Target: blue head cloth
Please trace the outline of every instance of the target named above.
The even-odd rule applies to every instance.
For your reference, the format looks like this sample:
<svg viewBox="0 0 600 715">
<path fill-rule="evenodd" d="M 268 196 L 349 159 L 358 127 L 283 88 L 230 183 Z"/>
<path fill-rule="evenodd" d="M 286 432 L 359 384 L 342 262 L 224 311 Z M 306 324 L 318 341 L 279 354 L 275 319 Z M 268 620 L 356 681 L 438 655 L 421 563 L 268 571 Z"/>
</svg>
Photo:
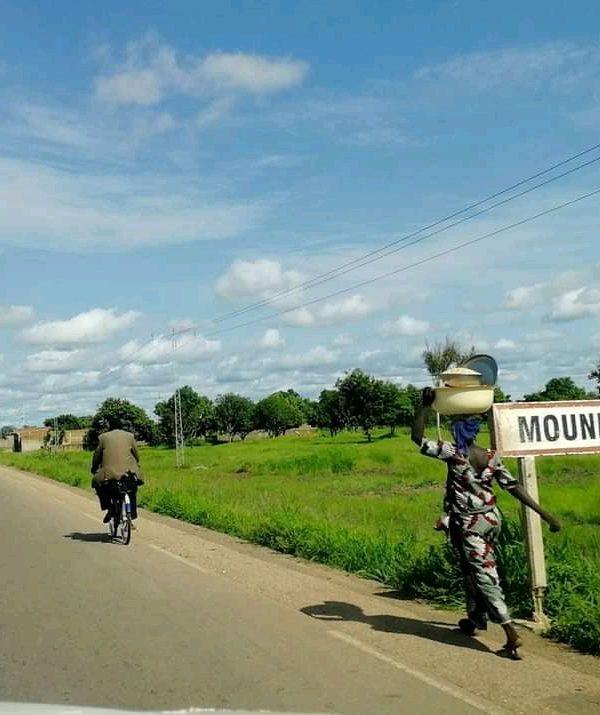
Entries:
<svg viewBox="0 0 600 715">
<path fill-rule="evenodd" d="M 480 420 L 476 418 L 470 418 L 466 419 L 461 419 L 453 421 L 451 427 L 456 446 L 463 455 L 467 455 L 469 448 L 474 441 L 480 429 Z"/>
</svg>

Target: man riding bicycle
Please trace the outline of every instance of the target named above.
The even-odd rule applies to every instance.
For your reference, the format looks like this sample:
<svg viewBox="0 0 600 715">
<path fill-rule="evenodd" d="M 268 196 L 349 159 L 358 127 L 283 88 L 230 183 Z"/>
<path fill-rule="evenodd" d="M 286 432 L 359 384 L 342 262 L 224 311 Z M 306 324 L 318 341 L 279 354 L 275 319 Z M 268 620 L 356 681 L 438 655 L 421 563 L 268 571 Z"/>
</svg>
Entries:
<svg viewBox="0 0 600 715">
<path fill-rule="evenodd" d="M 116 492 L 117 483 L 121 480 L 127 483 L 131 506 L 131 519 L 137 519 L 137 501 L 136 494 L 138 485 L 143 484 L 139 462 L 139 456 L 134 434 L 123 429 L 120 420 L 114 418 L 107 421 L 108 430 L 100 435 L 98 446 L 93 455 L 91 467 L 92 479 L 92 486 L 96 491 L 100 504 L 101 510 L 108 510 L 103 520 L 107 524 L 111 518 L 111 509 L 112 499 Z"/>
</svg>

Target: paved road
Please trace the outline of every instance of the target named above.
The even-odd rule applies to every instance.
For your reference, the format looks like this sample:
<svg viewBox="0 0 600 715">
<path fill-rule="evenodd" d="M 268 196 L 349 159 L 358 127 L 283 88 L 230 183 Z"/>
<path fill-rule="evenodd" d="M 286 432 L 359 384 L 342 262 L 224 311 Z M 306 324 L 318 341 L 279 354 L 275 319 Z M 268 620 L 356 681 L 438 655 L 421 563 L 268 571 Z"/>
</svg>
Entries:
<svg viewBox="0 0 600 715">
<path fill-rule="evenodd" d="M 373 595 L 373 584 L 283 557 L 229 538 L 144 513 L 130 547 L 107 543 L 95 503 L 84 493 L 0 467 L 0 700 L 107 706 L 140 709 L 200 707 L 260 709 L 350 714 L 401 713 L 600 712 L 600 669 L 586 660 L 533 640 L 529 665 L 509 663 L 491 654 L 496 642 L 469 641 L 453 633 L 439 613 L 406 611 L 402 604 Z"/>
</svg>

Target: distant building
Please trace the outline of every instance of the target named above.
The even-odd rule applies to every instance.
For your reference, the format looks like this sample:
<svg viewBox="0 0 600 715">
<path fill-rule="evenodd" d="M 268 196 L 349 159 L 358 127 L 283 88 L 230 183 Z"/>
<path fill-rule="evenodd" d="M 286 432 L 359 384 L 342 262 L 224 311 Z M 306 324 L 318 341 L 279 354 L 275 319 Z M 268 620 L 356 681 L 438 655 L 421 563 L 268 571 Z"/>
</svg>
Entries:
<svg viewBox="0 0 600 715">
<path fill-rule="evenodd" d="M 45 427 L 27 427 L 15 431 L 15 433 L 8 438 L 12 440 L 12 450 L 16 452 L 30 452 L 45 448 L 52 448 L 51 439 L 55 433 L 51 428 Z M 58 446 L 58 451 L 79 451 L 84 449 L 84 441 L 87 430 L 83 429 L 79 430 L 65 430 Z"/>
</svg>

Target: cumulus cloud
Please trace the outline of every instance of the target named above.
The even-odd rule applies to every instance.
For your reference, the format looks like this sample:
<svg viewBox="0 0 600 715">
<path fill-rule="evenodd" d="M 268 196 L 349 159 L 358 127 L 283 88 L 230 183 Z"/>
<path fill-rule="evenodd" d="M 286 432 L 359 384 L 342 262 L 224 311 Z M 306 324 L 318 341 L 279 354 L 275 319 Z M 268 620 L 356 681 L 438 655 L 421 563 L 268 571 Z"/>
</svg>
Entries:
<svg viewBox="0 0 600 715">
<path fill-rule="evenodd" d="M 324 303 L 317 311 L 318 320 L 322 323 L 329 323 L 344 322 L 350 320 L 357 320 L 369 316 L 375 309 L 374 304 L 367 300 L 362 295 L 356 294 L 340 300 L 326 303 Z"/>
<path fill-rule="evenodd" d="M 544 319 L 553 322 L 567 322 L 600 315 L 600 289 L 594 286 L 598 267 L 592 263 L 582 270 L 573 270 L 561 272 L 550 280 L 526 286 L 517 287 L 506 294 L 504 304 L 505 308 L 527 310 L 535 306 L 543 305 L 545 309 Z M 554 331 L 553 337 L 557 336 Z"/>
<path fill-rule="evenodd" d="M 327 302 L 316 308 L 301 307 L 287 312 L 282 315 L 282 319 L 285 323 L 297 327 L 325 326 L 357 320 L 361 320 L 374 312 L 376 308 L 374 303 L 365 299 L 362 295 L 356 294 L 337 301 Z"/>
<path fill-rule="evenodd" d="M 277 260 L 265 259 L 257 259 L 252 261 L 238 260 L 234 261 L 226 272 L 217 280 L 216 289 L 219 295 L 229 299 L 252 298 L 269 298 L 275 294 L 289 289 L 299 285 L 304 279 L 302 274 L 294 270 L 284 270 L 281 263 Z"/>
<path fill-rule="evenodd" d="M 428 333 L 430 329 L 430 325 L 428 321 L 420 320 L 407 315 L 403 315 L 395 320 L 386 322 L 381 326 L 380 333 L 386 336 L 413 336 L 424 335 Z"/>
<path fill-rule="evenodd" d="M 210 340 L 200 336 L 187 336 L 177 341 L 175 350 L 171 339 L 159 337 L 145 343 L 135 340 L 129 342 L 119 349 L 119 358 L 143 365 L 158 365 L 172 363 L 193 363 L 207 358 L 221 350 L 221 342 L 217 340 Z"/>
<path fill-rule="evenodd" d="M 34 311 L 32 307 L 28 306 L 9 305 L 7 306 L 0 305 L 0 328 L 6 328 L 19 327 L 33 320 L 34 315 Z"/>
<path fill-rule="evenodd" d="M 542 283 L 538 283 L 533 285 L 518 287 L 508 292 L 505 298 L 505 307 L 509 309 L 517 309 L 528 308 L 540 302 L 543 298 L 546 284 Z"/>
<path fill-rule="evenodd" d="M 45 376 L 40 383 L 34 386 L 35 392 L 43 395 L 48 394 L 59 394 L 77 392 L 86 392 L 98 386 L 102 373 L 99 371 L 84 371 L 80 372 L 72 372 L 65 374 L 54 374 Z"/>
<path fill-rule="evenodd" d="M 289 311 L 282 315 L 282 320 L 287 324 L 294 327 L 307 327 L 315 325 L 316 321 L 315 317 L 309 309 L 305 307 L 301 307 L 292 311 Z"/>
<path fill-rule="evenodd" d="M 283 356 L 276 366 L 282 368 L 296 368 L 317 367 L 326 365 L 330 365 L 336 361 L 338 357 L 338 353 L 323 346 L 317 346 L 306 352 Z"/>
<path fill-rule="evenodd" d="M 42 373 L 57 373 L 70 372 L 88 366 L 91 358 L 89 351 L 83 350 L 47 350 L 28 355 L 25 361 L 25 369 L 31 372 Z"/>
<path fill-rule="evenodd" d="M 309 68 L 306 62 L 283 57 L 268 57 L 254 54 L 217 52 L 201 56 L 191 56 L 181 59 L 173 48 L 160 42 L 155 36 L 150 35 L 140 41 L 127 45 L 125 62 L 96 78 L 95 95 L 98 100 L 115 104 L 134 104 L 148 106 L 157 104 L 171 94 L 199 96 L 221 93 L 242 93 L 256 95 L 272 94 L 298 85 L 305 79 Z"/>
<path fill-rule="evenodd" d="M 217 53 L 208 55 L 199 62 L 194 76 L 191 80 L 192 86 L 198 86 L 202 87 L 209 85 L 216 90 L 225 89 L 260 94 L 277 92 L 300 84 L 305 78 L 308 72 L 308 64 L 303 61 L 299 61 L 286 58 L 271 58 L 241 53 Z"/>
<path fill-rule="evenodd" d="M 272 328 L 265 331 L 265 332 L 258 342 L 259 347 L 263 349 L 277 349 L 282 348 L 285 344 L 285 340 L 277 329 Z"/>
<path fill-rule="evenodd" d="M 567 291 L 554 298 L 553 303 L 553 307 L 548 316 L 549 320 L 558 322 L 571 321 L 594 316 L 600 316 L 600 290 L 584 286 L 579 288 Z"/>
<path fill-rule="evenodd" d="M 103 309 L 97 308 L 77 315 L 70 319 L 54 321 L 40 322 L 22 331 L 21 336 L 27 343 L 37 345 L 48 345 L 58 347 L 66 347 L 78 345 L 102 343 L 122 331 L 131 327 L 139 317 L 139 313 L 135 311 L 129 311 L 120 314 L 114 309 Z"/>
</svg>

